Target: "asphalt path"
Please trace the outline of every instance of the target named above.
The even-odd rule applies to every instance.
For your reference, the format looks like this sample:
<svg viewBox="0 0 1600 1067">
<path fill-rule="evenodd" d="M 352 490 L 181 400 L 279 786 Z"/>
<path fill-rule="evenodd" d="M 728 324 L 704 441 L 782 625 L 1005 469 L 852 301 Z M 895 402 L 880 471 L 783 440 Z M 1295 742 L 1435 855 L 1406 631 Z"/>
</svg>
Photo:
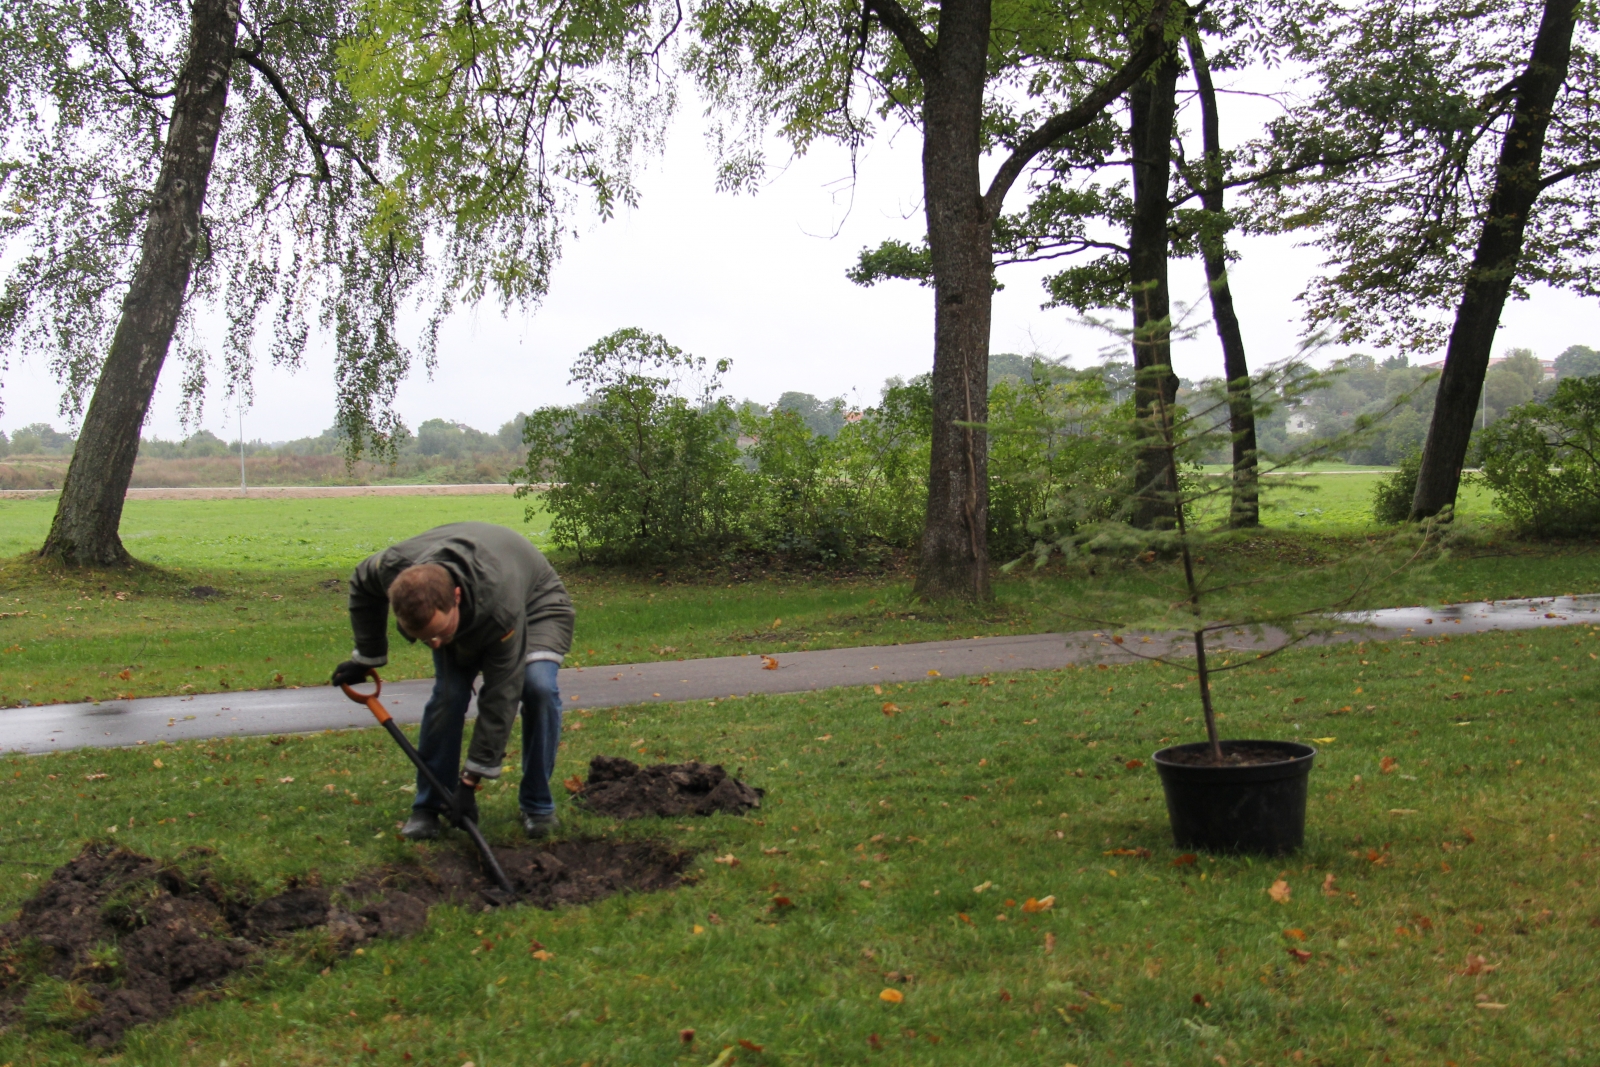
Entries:
<svg viewBox="0 0 1600 1067">
<path fill-rule="evenodd" d="M 1135 657 L 1164 654 L 1188 643 L 1183 635 L 1112 634 L 1086 631 L 810 651 L 562 669 L 559 680 L 565 707 L 585 709 L 672 701 L 707 700 L 1029 670 L 1051 670 L 1073 665 L 1131 662 Z M 79 747 L 119 747 L 233 736 L 290 734 L 372 726 L 371 714 L 330 686 L 48 705 L 0 710 L 0 752 L 33 754 Z M 1350 629 L 1317 635 L 1316 643 L 1600 623 L 1600 594 L 1394 609 L 1339 617 Z M 419 722 L 433 683 L 423 680 L 386 684 L 381 699 L 396 720 L 406 725 Z M 1212 637 L 1215 650 L 1262 650 L 1282 643 L 1281 633 L 1238 630 Z"/>
</svg>

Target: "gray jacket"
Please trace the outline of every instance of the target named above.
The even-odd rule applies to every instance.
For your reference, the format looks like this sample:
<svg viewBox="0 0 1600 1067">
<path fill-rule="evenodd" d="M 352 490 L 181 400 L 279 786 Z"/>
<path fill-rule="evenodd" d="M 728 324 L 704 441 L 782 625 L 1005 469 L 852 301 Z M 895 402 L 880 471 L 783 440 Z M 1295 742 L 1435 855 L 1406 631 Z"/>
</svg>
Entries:
<svg viewBox="0 0 1600 1067">
<path fill-rule="evenodd" d="M 377 667 L 387 663 L 388 588 L 403 569 L 418 564 L 437 563 L 450 572 L 461 591 L 459 627 L 452 641 L 439 650 L 462 668 L 483 673 L 483 682 L 478 695 L 478 717 L 468 752 L 467 769 L 490 778 L 498 776 L 521 697 L 525 663 L 535 659 L 560 660 L 570 649 L 576 615 L 569 595 L 550 563 L 519 532 L 486 522 L 462 522 L 436 527 L 369 557 L 357 566 L 349 584 L 349 608 L 355 641 L 354 662 Z"/>
</svg>

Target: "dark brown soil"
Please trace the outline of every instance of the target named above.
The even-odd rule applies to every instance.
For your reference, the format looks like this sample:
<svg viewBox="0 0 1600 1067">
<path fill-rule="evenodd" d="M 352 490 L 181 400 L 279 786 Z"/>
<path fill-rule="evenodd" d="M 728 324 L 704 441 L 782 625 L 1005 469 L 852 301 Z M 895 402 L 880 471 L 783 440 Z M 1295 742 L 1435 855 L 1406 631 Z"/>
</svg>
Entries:
<svg viewBox="0 0 1600 1067">
<path fill-rule="evenodd" d="M 318 928 L 329 934 L 335 951 L 346 953 L 370 939 L 410 936 L 425 927 L 430 905 L 447 901 L 485 907 L 506 902 L 483 874 L 473 853 L 446 846 L 420 851 L 417 865 L 376 871 L 332 892 L 318 885 L 294 884 L 282 893 L 253 903 L 235 888 L 221 884 L 204 869 L 204 851 L 167 864 L 111 845 L 92 845 L 53 873 L 11 922 L 0 924 L 0 1030 L 17 1022 L 66 1028 L 94 1049 L 117 1045 L 128 1028 L 161 1018 L 250 963 L 263 948 L 294 932 Z M 497 849 L 497 858 L 518 891 L 518 901 L 545 908 L 586 903 L 626 890 L 650 891 L 675 887 L 691 856 L 648 841 L 569 840 L 532 847 Z"/>
<path fill-rule="evenodd" d="M 590 773 L 576 801 L 593 812 L 620 819 L 655 817 L 707 816 L 717 812 L 738 815 L 759 807 L 765 791 L 753 788 L 727 774 L 721 765 L 706 765 L 695 761 L 679 764 L 659 764 L 642 767 L 625 758 L 600 755 L 591 760 Z"/>
<path fill-rule="evenodd" d="M 1169 763 L 1193 766 L 1250 766 L 1286 762 L 1296 757 L 1282 747 L 1266 745 L 1237 745 L 1224 748 L 1221 763 L 1215 759 L 1209 747 L 1172 751 L 1163 754 L 1162 759 Z"/>
</svg>

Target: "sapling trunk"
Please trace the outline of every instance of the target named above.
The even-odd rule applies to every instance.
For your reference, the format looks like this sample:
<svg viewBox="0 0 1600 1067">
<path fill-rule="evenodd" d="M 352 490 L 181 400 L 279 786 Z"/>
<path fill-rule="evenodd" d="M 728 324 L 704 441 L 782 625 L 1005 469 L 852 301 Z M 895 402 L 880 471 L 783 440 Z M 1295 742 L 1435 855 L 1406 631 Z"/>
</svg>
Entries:
<svg viewBox="0 0 1600 1067">
<path fill-rule="evenodd" d="M 1172 412 L 1159 397 L 1157 403 L 1158 430 L 1165 446 L 1166 470 L 1178 534 L 1178 541 L 1190 607 L 1195 620 L 1193 635 L 1196 657 L 1198 679 L 1205 723 L 1214 761 L 1220 764 L 1223 760 L 1210 690 L 1202 611 L 1203 594 L 1195 574 L 1176 462 L 1176 446 Z"/>
</svg>

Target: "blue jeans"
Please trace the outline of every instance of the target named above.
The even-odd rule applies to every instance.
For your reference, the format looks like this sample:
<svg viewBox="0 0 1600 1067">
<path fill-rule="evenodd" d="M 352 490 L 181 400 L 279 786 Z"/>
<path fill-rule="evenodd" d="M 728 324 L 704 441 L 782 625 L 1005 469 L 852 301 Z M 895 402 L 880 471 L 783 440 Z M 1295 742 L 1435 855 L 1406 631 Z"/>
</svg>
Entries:
<svg viewBox="0 0 1600 1067">
<path fill-rule="evenodd" d="M 562 724 L 562 709 L 558 685 L 558 664 L 553 661 L 536 661 L 525 665 L 521 712 L 523 724 L 522 777 L 518 799 L 521 812 L 539 815 L 554 813 L 555 806 L 550 787 Z M 434 650 L 435 688 L 425 708 L 417 747 L 424 763 L 447 788 L 459 780 L 461 747 L 466 713 L 477 672 L 464 669 L 441 650 Z M 439 796 L 419 772 L 414 808 L 444 811 L 450 807 L 450 798 Z"/>
</svg>

